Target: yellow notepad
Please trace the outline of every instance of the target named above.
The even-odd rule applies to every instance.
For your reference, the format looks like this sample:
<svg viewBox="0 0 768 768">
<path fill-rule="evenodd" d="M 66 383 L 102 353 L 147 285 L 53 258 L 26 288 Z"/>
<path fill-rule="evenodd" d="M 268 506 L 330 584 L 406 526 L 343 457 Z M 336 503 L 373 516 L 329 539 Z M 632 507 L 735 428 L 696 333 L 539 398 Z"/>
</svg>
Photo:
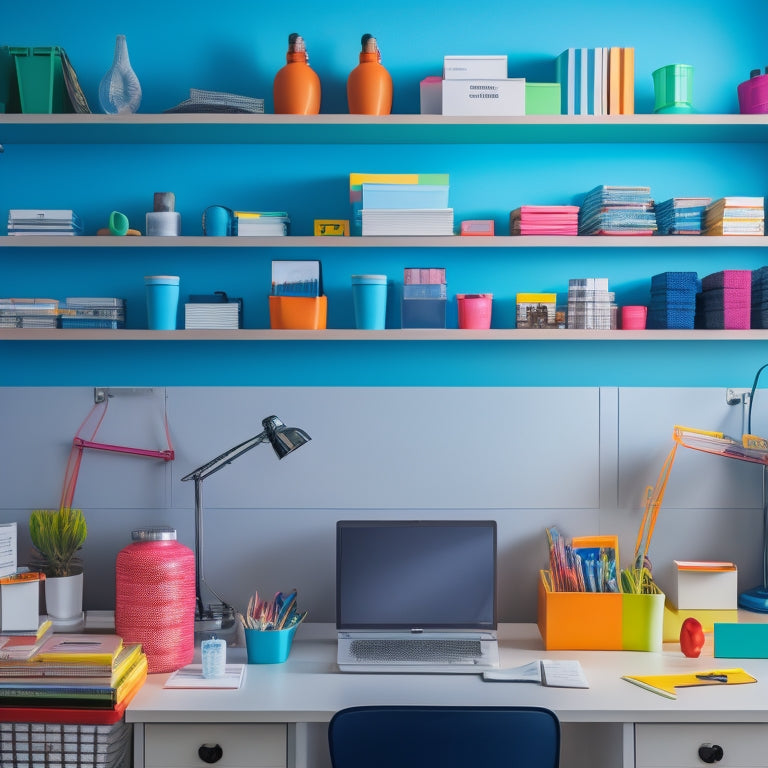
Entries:
<svg viewBox="0 0 768 768">
<path fill-rule="evenodd" d="M 700 686 L 741 684 L 757 682 L 755 678 L 739 668 L 707 670 L 689 673 L 655 675 L 625 676 L 621 678 L 627 681 L 670 699 L 677 699 L 676 688 Z"/>
</svg>

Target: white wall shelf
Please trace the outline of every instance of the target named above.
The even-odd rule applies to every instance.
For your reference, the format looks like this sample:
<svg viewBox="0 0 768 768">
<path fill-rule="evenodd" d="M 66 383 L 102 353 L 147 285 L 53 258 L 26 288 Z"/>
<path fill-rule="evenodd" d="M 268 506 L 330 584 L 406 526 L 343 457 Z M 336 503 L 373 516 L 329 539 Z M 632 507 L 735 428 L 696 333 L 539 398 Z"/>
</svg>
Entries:
<svg viewBox="0 0 768 768">
<path fill-rule="evenodd" d="M 768 116 L 731 114 L 673 115 L 640 114 L 604 116 L 583 116 L 459 117 L 436 115 L 407 115 L 371 116 L 336 114 L 304 115 L 158 114 L 111 115 L 27 114 L 2 114 L 0 118 L 0 144 L 202 144 L 398 144 L 655 143 L 768 142 Z"/>
<path fill-rule="evenodd" d="M 240 342 L 293 341 L 337 342 L 342 341 L 378 341 L 382 342 L 421 341 L 459 342 L 465 341 L 524 342 L 593 342 L 702 341 L 751 341 L 765 343 L 768 339 L 768 330 L 644 330 L 640 331 L 553 329 L 503 329 L 479 330 L 444 329 L 395 329 L 374 331 L 349 329 L 305 330 L 274 330 L 268 329 L 151 331 L 138 329 L 69 329 L 1 328 L 0 341 L 54 341 L 59 342 L 98 341 L 117 343 L 136 341 L 236 341 Z"/>
<path fill-rule="evenodd" d="M 316 237 L 312 236 L 264 237 L 216 237 L 194 236 L 169 237 L 51 236 L 26 236 L 0 236 L 0 249 L 61 248 L 293 248 L 353 249 L 358 248 L 463 248 L 467 249 L 522 248 L 631 248 L 699 248 L 768 247 L 766 236 L 661 236 L 637 237 L 615 236 L 513 236 L 471 237 L 453 236 L 443 237 L 421 236 Z"/>
</svg>

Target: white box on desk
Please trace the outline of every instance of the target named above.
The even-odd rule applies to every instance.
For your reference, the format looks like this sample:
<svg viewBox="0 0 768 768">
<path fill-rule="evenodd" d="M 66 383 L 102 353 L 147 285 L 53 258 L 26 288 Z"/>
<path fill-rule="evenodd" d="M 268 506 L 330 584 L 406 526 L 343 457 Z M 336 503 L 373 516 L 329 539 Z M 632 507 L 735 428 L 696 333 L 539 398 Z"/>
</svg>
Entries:
<svg viewBox="0 0 768 768">
<path fill-rule="evenodd" d="M 20 579 L 11 583 L 0 584 L 0 632 L 21 631 L 36 631 L 39 625 L 40 589 L 40 580 L 36 578 L 29 580 Z"/>
<path fill-rule="evenodd" d="M 442 114 L 454 116 L 512 116 L 525 115 L 525 78 L 507 78 L 498 79 L 442 80 Z"/>
<path fill-rule="evenodd" d="M 674 560 L 674 574 L 671 589 L 667 591 L 667 596 L 674 607 L 680 610 L 700 609 L 715 610 L 733 610 L 738 608 L 737 568 L 735 564 L 728 562 L 694 561 L 680 561 Z"/>
<path fill-rule="evenodd" d="M 453 55 L 444 55 L 443 78 L 448 79 L 506 79 L 508 74 L 508 60 L 506 55 L 479 55 L 475 56 Z"/>
</svg>

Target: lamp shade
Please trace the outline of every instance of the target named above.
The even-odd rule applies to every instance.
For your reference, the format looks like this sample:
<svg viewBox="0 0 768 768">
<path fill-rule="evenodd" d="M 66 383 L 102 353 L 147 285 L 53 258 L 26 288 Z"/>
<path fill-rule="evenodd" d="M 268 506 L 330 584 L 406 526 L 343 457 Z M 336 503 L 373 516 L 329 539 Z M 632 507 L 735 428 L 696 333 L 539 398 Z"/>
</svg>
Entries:
<svg viewBox="0 0 768 768">
<path fill-rule="evenodd" d="M 302 429 L 294 427 L 286 427 L 277 416 L 271 416 L 266 418 L 262 421 L 262 425 L 267 436 L 278 458 L 281 459 L 310 440 L 310 436 Z"/>
</svg>

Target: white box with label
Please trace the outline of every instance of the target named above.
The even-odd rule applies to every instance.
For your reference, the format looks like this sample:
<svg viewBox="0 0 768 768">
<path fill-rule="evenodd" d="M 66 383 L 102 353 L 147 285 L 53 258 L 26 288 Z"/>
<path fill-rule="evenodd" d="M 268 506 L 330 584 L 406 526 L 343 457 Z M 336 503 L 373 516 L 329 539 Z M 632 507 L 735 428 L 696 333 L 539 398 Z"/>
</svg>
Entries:
<svg viewBox="0 0 768 768">
<path fill-rule="evenodd" d="M 443 75 L 444 79 L 506 79 L 508 74 L 508 63 L 506 55 L 487 55 L 471 56 L 445 55 L 444 60 Z"/>
<path fill-rule="evenodd" d="M 496 79 L 442 80 L 442 114 L 454 116 L 512 116 L 525 115 L 525 78 L 520 78 Z"/>
<path fill-rule="evenodd" d="M 729 562 L 695 561 L 675 561 L 674 563 L 674 576 L 672 585 L 667 595 L 672 605 L 679 610 L 699 609 L 724 610 L 737 609 L 738 602 L 737 566 Z"/>
</svg>

